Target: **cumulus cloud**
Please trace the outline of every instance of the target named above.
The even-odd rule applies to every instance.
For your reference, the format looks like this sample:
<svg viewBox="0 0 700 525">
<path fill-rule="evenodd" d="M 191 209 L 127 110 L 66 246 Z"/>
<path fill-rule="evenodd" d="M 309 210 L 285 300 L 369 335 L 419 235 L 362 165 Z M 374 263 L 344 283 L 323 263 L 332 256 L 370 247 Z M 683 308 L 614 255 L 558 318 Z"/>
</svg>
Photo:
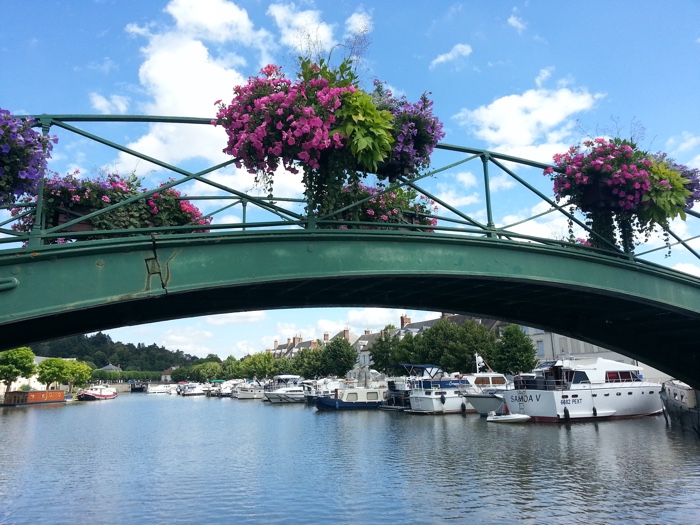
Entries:
<svg viewBox="0 0 700 525">
<path fill-rule="evenodd" d="M 322 21 L 322 13 L 317 10 L 298 10 L 294 4 L 271 4 L 267 12 L 273 19 L 280 32 L 280 41 L 285 45 L 299 52 L 309 52 L 313 53 L 330 51 L 336 43 L 333 36 L 333 25 Z"/>
<path fill-rule="evenodd" d="M 371 14 L 367 13 L 364 9 L 361 8 L 349 16 L 345 22 L 345 27 L 346 37 L 351 37 L 354 35 L 371 32 L 373 29 L 373 22 Z"/>
<path fill-rule="evenodd" d="M 598 93 L 591 93 L 583 88 L 577 89 L 566 87 L 555 89 L 531 89 L 521 94 L 515 94 L 502 97 L 489 104 L 472 110 L 463 109 L 453 117 L 461 124 L 465 126 L 479 139 L 487 143 L 488 148 L 518 156 L 549 162 L 553 153 L 569 148 L 566 141 L 570 136 L 575 124 L 574 116 L 591 109 L 605 95 Z"/>
<path fill-rule="evenodd" d="M 518 9 L 514 8 L 511 15 L 507 21 L 508 25 L 516 29 L 520 35 L 526 29 L 527 25 L 522 18 L 518 16 Z"/>
<path fill-rule="evenodd" d="M 554 71 L 554 67 L 549 67 L 541 69 L 538 75 L 535 80 L 536 86 L 539 88 L 541 88 L 544 82 L 551 77 L 552 72 Z"/>
<path fill-rule="evenodd" d="M 673 266 L 672 268 L 675 270 L 686 273 L 692 275 L 700 277 L 700 268 L 696 265 L 688 263 L 681 263 Z"/>
<path fill-rule="evenodd" d="M 454 62 L 463 57 L 466 57 L 472 54 L 472 47 L 466 44 L 456 44 L 449 52 L 439 55 L 431 61 L 429 68 L 433 69 L 440 64 Z"/>
<path fill-rule="evenodd" d="M 437 185 L 438 190 L 436 197 L 442 201 L 447 203 L 456 208 L 467 206 L 480 202 L 481 198 L 478 192 L 470 190 L 478 185 L 477 177 L 470 172 L 457 172 L 459 173 L 447 174 Z"/>
<path fill-rule="evenodd" d="M 168 329 L 163 334 L 161 342 L 159 344 L 170 349 L 176 349 L 188 354 L 205 357 L 210 353 L 214 353 L 212 349 L 203 342 L 209 340 L 213 337 L 213 333 L 209 331 L 200 329 L 193 326 L 186 326 Z"/>
<path fill-rule="evenodd" d="M 112 95 L 108 98 L 92 91 L 89 95 L 91 107 L 100 113 L 105 114 L 125 114 L 129 106 L 130 99 L 128 97 L 117 95 Z"/>
</svg>

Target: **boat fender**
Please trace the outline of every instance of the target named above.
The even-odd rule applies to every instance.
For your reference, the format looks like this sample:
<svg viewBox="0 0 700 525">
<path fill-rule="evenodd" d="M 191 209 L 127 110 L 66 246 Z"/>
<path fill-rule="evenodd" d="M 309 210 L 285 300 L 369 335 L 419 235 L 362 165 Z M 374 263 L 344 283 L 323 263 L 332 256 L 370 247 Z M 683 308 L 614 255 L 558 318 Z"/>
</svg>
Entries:
<svg viewBox="0 0 700 525">
<path fill-rule="evenodd" d="M 593 407 L 593 416 L 596 417 L 597 417 L 597 411 L 596 407 Z"/>
<path fill-rule="evenodd" d="M 564 419 L 567 421 L 569 421 L 570 417 L 569 411 L 567 406 L 566 408 L 565 406 L 564 411 Z"/>
<path fill-rule="evenodd" d="M 446 401 L 445 394 L 441 394 L 440 399 L 441 403 L 444 405 Z"/>
<path fill-rule="evenodd" d="M 461 405 L 461 409 L 462 413 L 465 413 L 466 411 L 466 407 L 465 403 L 462 403 Z"/>
</svg>

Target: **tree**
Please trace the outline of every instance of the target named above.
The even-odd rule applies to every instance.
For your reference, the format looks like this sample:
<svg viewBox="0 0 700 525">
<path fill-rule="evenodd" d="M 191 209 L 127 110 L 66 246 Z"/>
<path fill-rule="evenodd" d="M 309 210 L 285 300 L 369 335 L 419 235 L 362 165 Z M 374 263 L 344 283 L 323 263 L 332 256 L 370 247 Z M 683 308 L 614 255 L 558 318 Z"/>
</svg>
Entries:
<svg viewBox="0 0 700 525">
<path fill-rule="evenodd" d="M 400 341 L 398 335 L 389 336 L 385 328 L 371 346 L 370 351 L 372 366 L 379 371 L 384 373 L 388 373 L 393 369 L 394 365 L 400 364 L 402 361 L 398 359 L 397 354 Z"/>
<path fill-rule="evenodd" d="M 11 391 L 11 384 L 20 377 L 30 378 L 36 372 L 36 366 L 34 363 L 35 354 L 27 347 L 21 347 L 0 353 L 0 381 L 4 382 L 6 387 L 6 391 Z"/>
<path fill-rule="evenodd" d="M 497 343 L 497 350 L 491 358 L 489 362 L 494 370 L 506 374 L 516 374 L 520 372 L 529 372 L 537 366 L 538 361 L 536 355 L 536 349 L 532 342 L 523 332 L 518 325 L 509 325 L 503 331 L 500 338 Z"/>
<path fill-rule="evenodd" d="M 87 363 L 79 361 L 66 361 L 66 377 L 65 381 L 69 388 L 68 392 L 72 393 L 74 386 L 81 386 L 86 384 L 90 379 L 92 375 L 92 368 Z"/>
<path fill-rule="evenodd" d="M 49 358 L 40 362 L 37 367 L 38 375 L 38 381 L 45 384 L 47 391 L 50 387 L 51 383 L 57 382 L 61 384 L 63 383 L 67 383 L 67 361 L 61 358 Z"/>
<path fill-rule="evenodd" d="M 358 357 L 357 352 L 348 341 L 343 338 L 339 337 L 332 340 L 324 349 L 322 353 L 321 364 L 322 374 L 344 377 L 348 371 L 355 367 Z"/>
<path fill-rule="evenodd" d="M 322 362 L 323 348 L 318 348 L 312 349 L 306 348 L 302 348 L 294 358 L 294 367 L 295 373 L 306 378 L 314 378 L 322 375 Z"/>
<path fill-rule="evenodd" d="M 241 370 L 244 377 L 255 377 L 260 378 L 269 377 L 277 374 L 279 367 L 272 353 L 268 352 L 259 352 L 242 361 L 241 366 Z"/>
</svg>

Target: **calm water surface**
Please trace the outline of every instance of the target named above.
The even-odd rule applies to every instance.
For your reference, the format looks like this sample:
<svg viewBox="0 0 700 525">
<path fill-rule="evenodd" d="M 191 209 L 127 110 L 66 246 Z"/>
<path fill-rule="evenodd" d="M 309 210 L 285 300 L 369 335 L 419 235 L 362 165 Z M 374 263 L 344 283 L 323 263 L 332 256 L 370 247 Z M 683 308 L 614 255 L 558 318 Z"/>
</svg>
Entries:
<svg viewBox="0 0 700 525">
<path fill-rule="evenodd" d="M 688 434 L 666 428 L 663 416 L 635 420 L 565 425 L 500 425 L 487 423 L 476 415 L 420 416 L 380 411 L 321 413 L 306 405 L 272 405 L 260 401 L 125 393 L 114 400 L 28 408 L 0 409 L 0 524 L 61 524 L 358 523 L 421 523 L 566 524 L 583 523 L 700 524 L 700 443 Z"/>
</svg>

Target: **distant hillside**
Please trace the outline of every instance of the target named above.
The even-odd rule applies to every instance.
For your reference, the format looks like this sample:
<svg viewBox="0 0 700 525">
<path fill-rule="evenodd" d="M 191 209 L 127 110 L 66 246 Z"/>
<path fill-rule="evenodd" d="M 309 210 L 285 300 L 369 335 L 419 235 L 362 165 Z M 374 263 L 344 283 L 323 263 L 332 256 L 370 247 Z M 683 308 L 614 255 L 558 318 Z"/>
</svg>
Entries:
<svg viewBox="0 0 700 525">
<path fill-rule="evenodd" d="M 100 332 L 91 336 L 85 335 L 78 335 L 35 344 L 30 346 L 35 355 L 45 357 L 77 358 L 92 365 L 96 368 L 100 368 L 108 364 L 119 365 L 123 371 L 163 371 L 172 366 L 191 366 L 198 363 L 202 360 L 194 356 L 179 351 L 172 351 L 154 344 L 147 346 L 141 342 L 137 345 L 130 343 L 113 342 L 109 336 Z"/>
</svg>

